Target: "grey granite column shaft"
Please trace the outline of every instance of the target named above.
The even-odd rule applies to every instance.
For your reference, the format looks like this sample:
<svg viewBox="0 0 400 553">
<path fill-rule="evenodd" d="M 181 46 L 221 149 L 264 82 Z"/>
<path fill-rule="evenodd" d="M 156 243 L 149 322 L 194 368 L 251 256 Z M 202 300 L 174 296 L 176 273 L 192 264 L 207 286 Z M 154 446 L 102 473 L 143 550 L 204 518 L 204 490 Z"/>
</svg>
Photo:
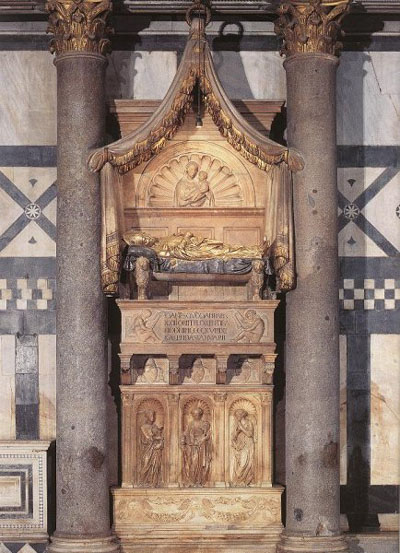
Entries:
<svg viewBox="0 0 400 553">
<path fill-rule="evenodd" d="M 294 205 L 297 287 L 287 297 L 286 376 L 286 468 L 287 502 L 286 534 L 309 537 L 336 542 L 339 535 L 339 489 L 339 335 L 337 219 L 336 148 L 336 80 L 337 57 L 322 53 L 294 54 L 286 60 L 288 103 L 288 143 L 302 152 L 305 160 L 305 169 L 294 177 Z M 324 545 L 324 552 L 332 549 Z"/>
<path fill-rule="evenodd" d="M 106 339 L 106 305 L 100 283 L 100 247 L 101 213 L 99 175 L 90 173 L 86 166 L 89 150 L 104 144 L 105 110 L 104 84 L 106 60 L 104 56 L 95 52 L 80 51 L 63 53 L 56 58 L 58 106 L 58 179 L 57 244 L 57 431 L 56 452 L 57 474 L 57 511 L 56 532 L 50 547 L 51 552 L 84 551 L 109 552 L 118 550 L 110 535 L 109 501 L 109 486 L 106 444 L 106 408 L 107 374 Z"/>
<path fill-rule="evenodd" d="M 337 205 L 336 118 L 336 73 L 338 61 L 340 22 L 350 6 L 348 0 L 330 1 L 326 0 L 300 1 L 288 0 L 280 4 L 276 30 L 284 39 L 283 52 L 288 56 L 284 64 L 287 73 L 288 145 L 301 151 L 305 162 L 304 170 L 294 175 L 293 194 L 297 287 L 287 295 L 286 361 L 286 476 L 287 496 L 286 525 L 278 551 L 283 553 L 316 552 L 324 553 L 347 551 L 347 544 L 340 530 L 340 396 Z"/>
</svg>

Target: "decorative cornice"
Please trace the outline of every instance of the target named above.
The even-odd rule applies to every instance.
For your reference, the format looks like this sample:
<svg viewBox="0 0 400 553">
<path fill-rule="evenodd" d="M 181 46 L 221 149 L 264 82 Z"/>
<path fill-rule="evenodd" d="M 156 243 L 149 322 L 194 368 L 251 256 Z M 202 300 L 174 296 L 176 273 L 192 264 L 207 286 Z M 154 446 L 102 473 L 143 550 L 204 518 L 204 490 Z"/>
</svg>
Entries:
<svg viewBox="0 0 400 553">
<path fill-rule="evenodd" d="M 288 56 L 300 53 L 323 53 L 333 55 L 338 55 L 342 47 L 342 43 L 338 40 L 342 35 L 340 24 L 342 19 L 349 11 L 351 0 L 316 0 L 302 1 L 293 0 L 282 2 L 278 8 L 278 18 L 275 24 L 275 31 L 283 40 L 283 46 L 281 50 L 281 54 Z"/>
<path fill-rule="evenodd" d="M 47 32 L 52 33 L 54 36 L 50 42 L 50 51 L 58 55 L 70 52 L 88 52 L 100 54 L 105 54 L 110 51 L 111 44 L 107 36 L 111 33 L 111 28 L 107 25 L 107 20 L 112 8 L 112 4 L 111 0 L 49 0 L 46 5 L 46 8 L 49 13 L 49 22 Z"/>
<path fill-rule="evenodd" d="M 154 14 L 174 14 L 184 13 L 191 1 L 185 0 L 123 0 L 116 4 L 114 9 L 115 13 Z M 268 0 L 213 0 L 214 13 L 221 15 L 230 14 L 243 15 L 254 15 L 274 14 L 276 9 L 276 3 Z M 351 13 L 378 14 L 400 14 L 400 0 L 358 0 L 351 5 Z M 18 14 L 32 14 L 41 15 L 45 10 L 45 0 L 0 0 L 0 14 L 6 14 L 10 16 Z"/>
</svg>

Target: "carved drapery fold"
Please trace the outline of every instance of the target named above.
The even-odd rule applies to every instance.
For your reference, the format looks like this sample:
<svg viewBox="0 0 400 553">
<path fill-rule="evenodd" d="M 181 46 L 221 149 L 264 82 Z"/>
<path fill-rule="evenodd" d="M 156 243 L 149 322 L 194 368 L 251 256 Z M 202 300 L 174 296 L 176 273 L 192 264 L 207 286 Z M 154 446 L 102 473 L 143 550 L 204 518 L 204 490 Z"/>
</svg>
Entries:
<svg viewBox="0 0 400 553">
<path fill-rule="evenodd" d="M 116 213 L 122 213 L 118 191 L 112 190 L 111 178 L 113 174 L 124 174 L 158 154 L 175 135 L 192 105 L 196 84 L 201 88 L 206 108 L 220 132 L 231 146 L 246 160 L 266 173 L 266 185 L 268 189 L 265 216 L 265 236 L 271 247 L 269 252 L 277 277 L 277 291 L 289 291 L 294 285 L 293 233 L 291 199 L 292 173 L 301 170 L 304 164 L 302 156 L 297 152 L 271 140 L 253 128 L 240 114 L 226 95 L 216 73 L 204 30 L 204 22 L 198 18 L 193 20 L 186 48 L 175 78 L 165 98 L 156 112 L 146 123 L 123 138 L 106 147 L 95 150 L 88 159 L 89 167 L 93 172 L 102 171 L 103 199 L 107 205 L 103 207 L 103 251 L 102 255 L 103 287 L 106 294 L 117 294 L 120 258 L 117 252 L 121 236 Z"/>
<path fill-rule="evenodd" d="M 294 257 L 295 253 L 294 244 L 294 233 L 292 199 L 292 182 L 291 175 L 285 166 L 273 166 L 270 170 L 268 179 L 266 179 L 267 194 L 265 220 L 265 235 L 268 239 L 270 243 L 270 248 L 268 252 L 277 278 L 277 291 L 285 292 L 291 290 L 295 284 L 295 276 Z"/>
<path fill-rule="evenodd" d="M 124 219 L 123 215 L 122 196 L 120 189 L 120 176 L 108 162 L 101 172 L 102 227 L 101 244 L 101 275 L 103 291 L 106 295 L 116 295 L 118 292 L 118 285 L 120 273 L 121 258 L 120 239 L 124 231 L 123 226 Z"/>
<path fill-rule="evenodd" d="M 249 162 L 266 171 L 273 165 L 285 165 L 293 172 L 301 170 L 304 164 L 300 154 L 267 138 L 248 124 L 226 96 L 216 74 L 210 50 L 205 36 L 203 22 L 199 19 L 195 19 L 192 24 L 189 37 L 182 60 L 174 80 L 163 102 L 146 124 L 121 139 L 106 147 L 95 150 L 89 159 L 89 168 L 93 171 L 99 171 L 107 162 L 116 167 L 122 175 L 159 153 L 177 132 L 192 104 L 195 87 L 198 83 L 204 96 L 205 106 L 221 133 L 234 148 Z"/>
<path fill-rule="evenodd" d="M 292 0 L 282 2 L 278 8 L 278 18 L 275 24 L 275 31 L 283 40 L 282 55 L 290 56 L 299 53 L 323 53 L 333 55 L 338 55 L 343 47 L 339 39 L 342 35 L 340 24 L 342 19 L 348 12 L 351 0 L 336 0 L 332 1 L 320 0 L 300 1 Z"/>
<path fill-rule="evenodd" d="M 100 54 L 105 54 L 110 51 L 111 44 L 108 37 L 112 30 L 108 25 L 107 20 L 112 8 L 112 4 L 111 0 L 49 0 L 46 5 L 46 8 L 49 13 L 49 22 L 47 32 L 51 33 L 55 36 L 50 40 L 50 51 L 58 55 L 70 52 L 88 52 Z"/>
</svg>

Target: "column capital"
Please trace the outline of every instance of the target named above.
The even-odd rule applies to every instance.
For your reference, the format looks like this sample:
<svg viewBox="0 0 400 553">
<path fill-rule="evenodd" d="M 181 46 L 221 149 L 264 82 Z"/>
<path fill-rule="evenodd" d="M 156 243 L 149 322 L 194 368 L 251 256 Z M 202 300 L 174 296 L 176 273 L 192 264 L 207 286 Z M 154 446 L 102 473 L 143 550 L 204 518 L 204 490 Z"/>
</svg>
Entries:
<svg viewBox="0 0 400 553">
<path fill-rule="evenodd" d="M 342 35 L 340 23 L 348 11 L 352 0 L 290 0 L 281 2 L 277 10 L 278 18 L 275 24 L 275 31 L 283 40 L 282 55 L 290 56 L 295 54 L 308 53 L 321 53 L 331 55 L 338 55 L 343 45 L 339 40 Z"/>
<path fill-rule="evenodd" d="M 111 50 L 111 44 L 108 38 L 112 31 L 106 22 L 112 9 L 112 0 L 48 0 L 45 7 L 49 13 L 49 21 L 47 32 L 54 35 L 50 42 L 50 51 L 58 55 L 68 53 L 87 52 L 104 55 Z"/>
</svg>

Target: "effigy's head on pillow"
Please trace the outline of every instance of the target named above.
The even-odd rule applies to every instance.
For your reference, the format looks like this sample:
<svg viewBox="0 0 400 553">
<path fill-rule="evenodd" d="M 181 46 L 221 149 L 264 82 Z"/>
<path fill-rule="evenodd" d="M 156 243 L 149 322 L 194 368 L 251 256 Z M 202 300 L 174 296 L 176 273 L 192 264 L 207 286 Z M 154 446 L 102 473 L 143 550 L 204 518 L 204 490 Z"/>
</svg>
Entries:
<svg viewBox="0 0 400 553">
<path fill-rule="evenodd" d="M 157 239 L 147 233 L 134 231 L 127 231 L 123 236 L 123 240 L 127 245 L 131 246 L 142 246 L 150 248 L 156 244 Z"/>
</svg>

